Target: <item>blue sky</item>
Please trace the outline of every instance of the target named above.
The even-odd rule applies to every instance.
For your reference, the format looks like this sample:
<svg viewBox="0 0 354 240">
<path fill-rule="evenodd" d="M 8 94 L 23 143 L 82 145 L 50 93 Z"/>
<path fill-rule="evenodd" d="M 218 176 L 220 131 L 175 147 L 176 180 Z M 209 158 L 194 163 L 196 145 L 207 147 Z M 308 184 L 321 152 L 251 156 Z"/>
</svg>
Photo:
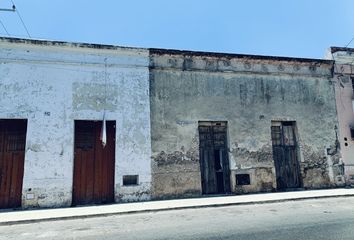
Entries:
<svg viewBox="0 0 354 240">
<path fill-rule="evenodd" d="M 13 0 L 17 6 L 24 21 L 33 38 L 120 45 L 124 46 L 165 48 L 265 55 L 317 58 L 322 58 L 327 48 L 331 46 L 345 46 L 354 36 L 354 0 L 209 0 L 152 0 L 148 1 L 140 0 L 90 0 Z M 16 13 L 0 12 L 0 19 L 12 36 L 26 37 L 26 33 Z M 0 8 L 12 7 L 11 0 L 0 0 Z M 5 31 L 0 25 L 0 32 L 1 36 L 7 36 Z M 354 42 L 348 47 L 354 47 Z"/>
</svg>

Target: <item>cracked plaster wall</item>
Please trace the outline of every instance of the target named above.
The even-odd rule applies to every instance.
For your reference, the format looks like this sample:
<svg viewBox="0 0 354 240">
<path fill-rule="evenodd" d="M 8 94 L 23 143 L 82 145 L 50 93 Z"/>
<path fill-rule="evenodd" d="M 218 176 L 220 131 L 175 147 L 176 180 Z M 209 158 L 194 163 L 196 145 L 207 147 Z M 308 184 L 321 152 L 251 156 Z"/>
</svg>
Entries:
<svg viewBox="0 0 354 240">
<path fill-rule="evenodd" d="M 57 45 L 48 41 L 41 44 L 22 43 L 0 40 L 0 118 L 4 119 L 23 118 L 28 119 L 23 186 L 22 207 L 45 207 L 70 206 L 72 197 L 73 171 L 74 120 L 102 120 L 104 107 L 106 110 L 106 120 L 116 120 L 115 201 L 126 201 L 145 200 L 150 198 L 151 173 L 150 168 L 151 145 L 150 140 L 150 122 L 148 68 L 148 51 L 141 49 L 118 48 L 108 49 L 101 49 L 94 47 L 85 47 L 67 44 Z M 122 187 L 122 175 L 139 175 L 139 185 L 132 187 Z M 105 104 L 105 95 L 107 99 Z"/>
<path fill-rule="evenodd" d="M 339 140 L 341 149 L 342 157 L 342 161 L 344 165 L 344 171 L 346 179 L 346 184 L 349 186 L 354 186 L 354 139 L 352 139 L 350 128 L 354 125 L 354 101 L 353 88 L 352 77 L 354 80 L 354 50 L 350 48 L 344 48 L 339 51 L 337 51 L 332 54 L 331 55 L 329 51 L 327 58 L 335 59 L 336 63 L 334 70 L 334 76 L 333 80 L 335 88 L 337 108 L 338 113 L 339 127 Z"/>
<path fill-rule="evenodd" d="M 287 120 L 296 121 L 299 145 L 299 156 L 301 163 L 301 176 L 304 188 L 319 188 L 333 186 L 335 172 L 331 169 L 334 161 L 338 160 L 338 153 L 335 149 L 336 141 L 335 128 L 337 121 L 334 90 L 331 80 L 331 62 L 327 62 L 281 59 L 267 59 L 254 57 L 206 56 L 183 54 L 173 54 L 157 52 L 151 53 L 150 66 L 150 75 L 152 144 L 153 194 L 155 198 L 174 196 L 201 195 L 199 155 L 198 121 L 228 121 L 228 131 L 229 156 L 231 172 L 231 186 L 233 192 L 246 192 L 273 191 L 276 187 L 270 128 L 272 120 Z M 236 186 L 235 173 L 248 173 L 251 177 L 251 186 Z M 331 156 L 327 155 L 327 149 L 336 153 Z"/>
</svg>

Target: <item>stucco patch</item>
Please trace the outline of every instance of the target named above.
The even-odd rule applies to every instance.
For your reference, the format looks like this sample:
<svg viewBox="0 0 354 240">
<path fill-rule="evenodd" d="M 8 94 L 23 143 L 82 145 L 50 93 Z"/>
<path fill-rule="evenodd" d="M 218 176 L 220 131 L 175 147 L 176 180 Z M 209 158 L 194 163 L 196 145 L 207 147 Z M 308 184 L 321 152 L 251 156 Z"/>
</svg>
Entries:
<svg viewBox="0 0 354 240">
<path fill-rule="evenodd" d="M 113 111 L 117 109 L 118 86 L 115 84 L 110 84 L 86 83 L 73 83 L 73 110 L 100 110 L 104 109 Z"/>
</svg>

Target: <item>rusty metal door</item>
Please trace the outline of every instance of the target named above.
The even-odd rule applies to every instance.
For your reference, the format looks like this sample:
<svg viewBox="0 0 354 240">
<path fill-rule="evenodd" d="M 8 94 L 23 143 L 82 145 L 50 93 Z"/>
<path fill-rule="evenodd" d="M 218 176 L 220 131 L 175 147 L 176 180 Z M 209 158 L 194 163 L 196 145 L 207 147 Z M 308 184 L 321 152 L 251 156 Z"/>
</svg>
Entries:
<svg viewBox="0 0 354 240">
<path fill-rule="evenodd" d="M 74 164 L 73 204 L 74 205 L 109 203 L 114 201 L 114 186 L 115 152 L 115 121 L 106 121 L 107 144 L 103 147 L 100 137 L 102 129 L 102 121 L 75 121 L 75 141 Z"/>
<path fill-rule="evenodd" d="M 25 147 L 26 142 L 27 120 L 0 120 L 0 208 L 15 208 L 21 206 L 21 201 L 24 167 Z"/>
<path fill-rule="evenodd" d="M 300 167 L 297 152 L 297 144 L 295 132 L 295 122 L 288 121 L 286 122 L 278 122 L 272 123 L 271 132 L 272 137 L 273 153 L 273 157 L 275 165 L 277 186 L 277 189 L 280 190 L 292 189 L 301 187 L 300 174 Z"/>
<path fill-rule="evenodd" d="M 201 172 L 202 190 L 203 194 L 227 193 L 230 192 L 230 178 L 229 161 L 227 151 L 227 126 L 226 122 L 200 122 L 199 125 L 200 153 L 200 164 Z"/>
</svg>

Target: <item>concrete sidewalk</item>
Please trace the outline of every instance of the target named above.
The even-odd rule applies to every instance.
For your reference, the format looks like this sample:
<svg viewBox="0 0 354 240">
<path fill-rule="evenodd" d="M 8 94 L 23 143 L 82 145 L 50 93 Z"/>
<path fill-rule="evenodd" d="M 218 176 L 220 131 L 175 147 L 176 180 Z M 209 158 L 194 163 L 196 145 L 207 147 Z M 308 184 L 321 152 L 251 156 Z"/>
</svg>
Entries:
<svg viewBox="0 0 354 240">
<path fill-rule="evenodd" d="M 119 214 L 123 214 L 153 211 L 159 211 L 177 209 L 197 208 L 249 204 L 255 204 L 297 200 L 324 198 L 333 197 L 347 197 L 354 196 L 354 189 L 332 189 L 328 190 L 321 190 L 301 191 L 291 192 L 273 193 L 255 194 L 211 197 L 170 200 L 129 203 L 81 207 L 49 209 L 31 210 L 16 211 L 0 212 L 0 225 L 7 225 L 43 221 L 78 218 L 82 218 L 100 216 L 105 216 Z"/>
</svg>

